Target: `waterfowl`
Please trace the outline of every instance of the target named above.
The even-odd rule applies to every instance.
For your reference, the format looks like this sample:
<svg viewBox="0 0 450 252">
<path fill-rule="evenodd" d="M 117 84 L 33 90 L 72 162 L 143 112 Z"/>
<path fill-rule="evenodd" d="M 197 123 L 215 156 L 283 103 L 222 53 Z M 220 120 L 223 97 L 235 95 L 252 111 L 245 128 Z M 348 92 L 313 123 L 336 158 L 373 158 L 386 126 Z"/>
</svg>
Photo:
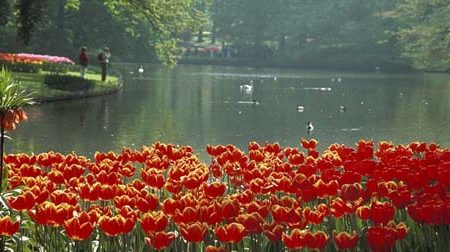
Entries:
<svg viewBox="0 0 450 252">
<path fill-rule="evenodd" d="M 252 99 L 253 104 L 255 105 L 259 105 L 259 103 L 256 99 Z"/>
<path fill-rule="evenodd" d="M 250 79 L 249 84 L 245 84 L 240 86 L 240 90 L 242 93 L 251 94 L 253 91 L 253 80 L 251 80 Z"/>
<path fill-rule="evenodd" d="M 339 108 L 341 112 L 344 112 L 348 109 L 346 107 L 341 105 Z"/>
<path fill-rule="evenodd" d="M 311 133 L 314 129 L 314 128 L 313 124 L 309 121 L 308 120 L 306 128 L 307 130 L 307 134 L 311 134 Z"/>
<path fill-rule="evenodd" d="M 142 65 L 140 65 L 138 69 L 138 71 L 140 74 L 144 73 L 144 70 Z"/>
</svg>

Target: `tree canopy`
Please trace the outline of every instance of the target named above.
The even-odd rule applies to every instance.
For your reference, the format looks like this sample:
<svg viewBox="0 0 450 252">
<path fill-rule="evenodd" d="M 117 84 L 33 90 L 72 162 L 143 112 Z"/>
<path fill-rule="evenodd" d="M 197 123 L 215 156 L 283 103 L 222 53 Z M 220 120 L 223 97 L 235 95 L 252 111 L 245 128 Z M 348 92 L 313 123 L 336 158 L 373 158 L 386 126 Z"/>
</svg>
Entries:
<svg viewBox="0 0 450 252">
<path fill-rule="evenodd" d="M 56 52 L 69 55 L 84 45 L 94 48 L 100 48 L 107 45 L 125 60 L 135 59 L 148 61 L 153 56 L 164 62 L 173 62 L 176 51 L 176 41 L 181 32 L 196 30 L 206 19 L 205 12 L 197 8 L 200 3 L 207 4 L 208 0 L 150 0 L 57 0 L 53 1 L 43 0 L 0 0 L 0 21 L 1 29 L 9 35 L 0 40 L 0 48 L 10 48 L 17 50 L 22 50 L 26 49 L 35 51 Z"/>
<path fill-rule="evenodd" d="M 354 66 L 379 67 L 409 66 L 425 70 L 445 70 L 449 69 L 450 25 L 450 2 L 443 0 L 422 1 L 402 0 L 386 0 L 372 1 L 350 0 L 337 1 L 331 0 L 133 0 L 0 0 L 0 51 L 21 51 L 26 50 L 41 53 L 53 53 L 67 56 L 74 55 L 82 45 L 95 50 L 107 45 L 111 48 L 116 59 L 127 61 L 158 61 L 173 63 L 179 58 L 181 41 L 188 43 L 211 43 L 234 48 L 234 57 L 256 60 L 272 65 L 291 65 L 315 67 L 350 67 Z M 205 40 L 203 31 L 211 31 L 211 37 Z"/>
</svg>

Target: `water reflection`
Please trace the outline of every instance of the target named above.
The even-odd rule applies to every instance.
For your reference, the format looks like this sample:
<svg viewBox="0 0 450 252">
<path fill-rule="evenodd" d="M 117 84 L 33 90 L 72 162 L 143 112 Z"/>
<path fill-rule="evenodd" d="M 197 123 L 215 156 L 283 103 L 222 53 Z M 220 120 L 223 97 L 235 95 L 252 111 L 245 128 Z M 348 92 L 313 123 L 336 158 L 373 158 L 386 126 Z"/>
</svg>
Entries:
<svg viewBox="0 0 450 252">
<path fill-rule="evenodd" d="M 20 125 L 17 131 L 10 133 L 14 140 L 7 143 L 7 152 L 38 152 L 54 150 L 66 153 L 73 151 L 90 156 L 96 151 L 118 151 L 124 146 L 138 147 L 160 141 L 193 146 L 203 157 L 205 144 L 234 144 L 244 149 L 249 141 L 255 140 L 261 143 L 276 141 L 284 145 L 298 146 L 298 139 L 312 137 L 319 139 L 321 149 L 334 142 L 353 144 L 361 138 L 380 140 L 391 140 L 397 143 L 407 143 L 414 140 L 433 141 L 449 146 L 450 103 L 447 98 L 450 91 L 450 80 L 447 75 L 433 74 L 412 74 L 350 73 L 264 69 L 245 69 L 229 67 L 195 66 L 180 66 L 172 70 L 151 66 L 144 66 L 147 70 L 138 78 L 129 74 L 123 92 L 105 97 L 40 105 L 27 108 L 29 122 Z M 240 92 L 240 86 L 254 80 L 254 86 L 251 93 Z M 308 120 L 315 126 L 310 136 L 305 130 Z M 330 80 L 338 76 L 342 82 Z"/>
</svg>

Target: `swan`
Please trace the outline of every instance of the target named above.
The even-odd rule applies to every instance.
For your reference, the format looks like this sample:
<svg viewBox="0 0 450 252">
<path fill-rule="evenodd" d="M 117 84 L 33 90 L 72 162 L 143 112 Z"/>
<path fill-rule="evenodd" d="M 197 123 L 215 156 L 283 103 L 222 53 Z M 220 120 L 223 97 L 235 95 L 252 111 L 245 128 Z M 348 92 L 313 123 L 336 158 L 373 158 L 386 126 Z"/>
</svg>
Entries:
<svg viewBox="0 0 450 252">
<path fill-rule="evenodd" d="M 144 73 L 144 70 L 141 64 L 138 69 L 138 71 L 140 74 Z"/>
<path fill-rule="evenodd" d="M 249 84 L 245 84 L 240 86 L 240 91 L 246 94 L 251 94 L 253 91 L 253 80 L 250 80 Z"/>
<path fill-rule="evenodd" d="M 310 134 L 311 134 L 311 133 L 314 129 L 314 127 L 310 121 L 307 122 L 306 130 L 307 128 L 307 133 Z"/>
</svg>

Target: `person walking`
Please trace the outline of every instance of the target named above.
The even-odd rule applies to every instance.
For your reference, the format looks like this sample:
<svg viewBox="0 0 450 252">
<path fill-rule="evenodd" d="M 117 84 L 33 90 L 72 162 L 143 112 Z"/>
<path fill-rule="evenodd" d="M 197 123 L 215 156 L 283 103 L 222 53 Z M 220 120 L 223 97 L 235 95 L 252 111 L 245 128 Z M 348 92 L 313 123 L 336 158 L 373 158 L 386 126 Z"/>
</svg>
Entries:
<svg viewBox="0 0 450 252">
<path fill-rule="evenodd" d="M 105 47 L 102 52 L 98 55 L 98 59 L 100 64 L 101 70 L 101 79 L 102 81 L 106 81 L 107 71 L 108 66 L 110 57 L 111 57 L 110 51 L 108 47 Z"/>
<path fill-rule="evenodd" d="M 86 47 L 82 47 L 82 48 L 79 55 L 80 71 L 80 77 L 84 79 L 85 77 L 86 71 L 89 64 L 89 57 L 87 52 L 87 48 Z"/>
</svg>

